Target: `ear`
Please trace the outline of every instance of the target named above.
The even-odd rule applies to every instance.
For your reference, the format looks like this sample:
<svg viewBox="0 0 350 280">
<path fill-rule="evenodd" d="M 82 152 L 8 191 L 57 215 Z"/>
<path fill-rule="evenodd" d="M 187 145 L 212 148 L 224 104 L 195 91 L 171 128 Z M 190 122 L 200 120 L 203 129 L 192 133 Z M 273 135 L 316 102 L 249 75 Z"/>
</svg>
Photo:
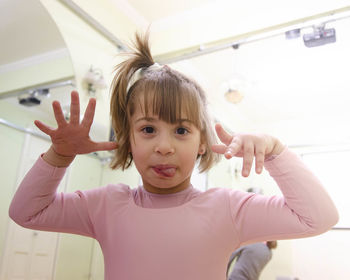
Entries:
<svg viewBox="0 0 350 280">
<path fill-rule="evenodd" d="M 198 155 L 202 155 L 205 154 L 206 150 L 206 145 L 202 143 L 203 144 L 200 144 L 198 151 Z"/>
</svg>

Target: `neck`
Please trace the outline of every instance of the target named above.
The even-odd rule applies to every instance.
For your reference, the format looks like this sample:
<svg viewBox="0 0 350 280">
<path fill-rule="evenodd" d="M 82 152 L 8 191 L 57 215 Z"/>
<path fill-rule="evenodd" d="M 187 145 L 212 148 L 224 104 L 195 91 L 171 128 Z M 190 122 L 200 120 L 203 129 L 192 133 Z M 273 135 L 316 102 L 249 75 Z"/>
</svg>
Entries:
<svg viewBox="0 0 350 280">
<path fill-rule="evenodd" d="M 160 194 L 172 194 L 180 192 L 190 187 L 190 184 L 186 185 L 179 185 L 174 187 L 168 188 L 159 188 L 146 184 L 143 185 L 143 186 L 145 190 L 151 193 Z"/>
</svg>

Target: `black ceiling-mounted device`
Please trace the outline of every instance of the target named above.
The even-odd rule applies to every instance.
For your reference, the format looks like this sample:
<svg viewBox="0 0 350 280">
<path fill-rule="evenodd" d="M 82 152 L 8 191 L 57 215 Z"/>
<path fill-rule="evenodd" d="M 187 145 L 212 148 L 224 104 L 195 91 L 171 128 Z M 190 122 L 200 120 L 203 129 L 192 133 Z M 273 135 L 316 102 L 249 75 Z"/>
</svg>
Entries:
<svg viewBox="0 0 350 280">
<path fill-rule="evenodd" d="M 41 89 L 38 89 L 33 91 L 29 91 L 29 92 L 19 97 L 18 100 L 19 104 L 29 107 L 36 106 L 41 104 L 41 99 L 40 97 L 44 96 L 48 96 L 50 92 L 49 89 L 45 88 Z"/>
<path fill-rule="evenodd" d="M 36 97 L 32 96 L 24 98 L 19 98 L 19 104 L 29 107 L 40 105 L 41 101 L 41 100 Z"/>
</svg>

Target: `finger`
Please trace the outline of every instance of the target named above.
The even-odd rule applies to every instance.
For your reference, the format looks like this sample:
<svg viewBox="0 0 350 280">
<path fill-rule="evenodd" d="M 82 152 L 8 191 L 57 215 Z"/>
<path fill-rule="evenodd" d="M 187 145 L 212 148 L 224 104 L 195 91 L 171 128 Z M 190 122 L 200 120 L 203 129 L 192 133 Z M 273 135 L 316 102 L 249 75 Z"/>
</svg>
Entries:
<svg viewBox="0 0 350 280">
<path fill-rule="evenodd" d="M 95 146 L 94 144 L 94 150 L 97 151 L 104 151 L 113 150 L 118 148 L 118 144 L 115 142 L 94 142 Z"/>
<path fill-rule="evenodd" d="M 82 126 L 83 126 L 89 129 L 91 127 L 93 120 L 95 112 L 96 103 L 96 99 L 92 98 L 89 101 L 89 102 L 85 111 L 83 120 L 82 121 Z"/>
<path fill-rule="evenodd" d="M 52 104 L 53 109 L 55 118 L 57 123 L 58 127 L 64 126 L 67 123 L 64 116 L 60 103 L 58 101 L 54 101 Z"/>
<path fill-rule="evenodd" d="M 219 154 L 223 154 L 227 159 L 229 159 L 236 155 L 239 151 L 239 148 L 236 147 L 240 146 L 236 143 L 232 143 L 228 146 L 220 144 L 216 144 L 212 145 L 212 151 Z"/>
<path fill-rule="evenodd" d="M 215 144 L 211 146 L 212 151 L 219 154 L 225 154 L 226 150 L 227 150 L 227 146 L 225 145 L 219 144 Z"/>
<path fill-rule="evenodd" d="M 72 91 L 71 94 L 71 98 L 70 115 L 70 123 L 75 124 L 75 125 L 79 124 L 80 118 L 80 110 L 79 95 L 77 91 Z"/>
<path fill-rule="evenodd" d="M 233 136 L 227 133 L 220 124 L 216 124 L 215 127 L 216 132 L 221 142 L 227 145 L 229 145 L 231 142 L 233 138 Z"/>
<path fill-rule="evenodd" d="M 260 174 L 262 171 L 264 163 L 265 155 L 264 145 L 260 144 L 255 146 L 255 170 L 257 174 Z"/>
<path fill-rule="evenodd" d="M 54 129 L 53 129 L 48 126 L 47 126 L 40 121 L 39 120 L 35 120 L 34 123 L 38 128 L 40 130 L 46 134 L 50 136 L 53 133 Z"/>
<path fill-rule="evenodd" d="M 251 170 L 254 157 L 254 146 L 252 142 L 246 142 L 244 146 L 243 159 L 243 165 L 242 174 L 244 177 L 248 177 L 250 173 L 250 169 Z"/>
<path fill-rule="evenodd" d="M 238 137 L 239 138 L 234 138 L 233 140 L 227 148 L 225 155 L 226 158 L 230 158 L 234 156 L 238 156 L 239 153 L 242 149 L 242 140 Z"/>
</svg>

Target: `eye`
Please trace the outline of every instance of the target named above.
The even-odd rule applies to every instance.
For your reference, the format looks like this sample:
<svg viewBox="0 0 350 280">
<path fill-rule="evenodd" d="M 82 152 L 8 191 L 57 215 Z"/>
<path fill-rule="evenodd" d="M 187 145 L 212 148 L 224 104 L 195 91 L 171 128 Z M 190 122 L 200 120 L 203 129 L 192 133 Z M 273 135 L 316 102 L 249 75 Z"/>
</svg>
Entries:
<svg viewBox="0 0 350 280">
<path fill-rule="evenodd" d="M 154 133 L 154 128 L 150 126 L 145 126 L 147 127 L 142 128 L 142 132 L 147 133 L 145 134 L 150 134 Z"/>
<path fill-rule="evenodd" d="M 189 133 L 189 132 L 186 128 L 182 127 L 180 127 L 176 129 L 176 134 L 184 135 L 185 134 Z"/>
</svg>

